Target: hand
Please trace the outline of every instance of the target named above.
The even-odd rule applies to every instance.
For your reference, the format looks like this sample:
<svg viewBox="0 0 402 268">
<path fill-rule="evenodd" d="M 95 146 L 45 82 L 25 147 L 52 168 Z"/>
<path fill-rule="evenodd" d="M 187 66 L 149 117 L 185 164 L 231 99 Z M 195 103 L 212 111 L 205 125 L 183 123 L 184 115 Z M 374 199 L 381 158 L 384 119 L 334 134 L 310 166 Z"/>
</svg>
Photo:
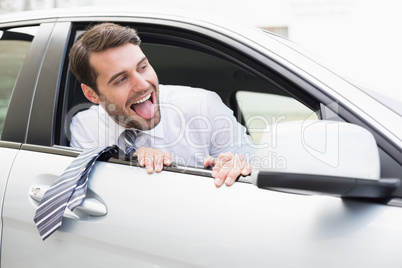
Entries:
<svg viewBox="0 0 402 268">
<path fill-rule="evenodd" d="M 217 187 L 221 186 L 224 182 L 228 186 L 232 185 L 236 180 L 239 175 L 243 175 L 245 176 L 251 173 L 252 168 L 248 161 L 245 160 L 243 155 L 239 154 L 234 154 L 229 152 L 227 153 L 223 153 L 219 155 L 217 159 L 213 158 L 212 156 L 208 156 L 204 158 L 204 167 L 213 166 L 212 177 L 215 179 L 214 182 Z"/>
<path fill-rule="evenodd" d="M 171 154 L 162 152 L 161 150 L 147 147 L 141 147 L 132 155 L 137 157 L 139 165 L 143 167 L 145 166 L 147 173 L 152 174 L 154 171 L 158 173 L 162 171 L 163 167 L 163 165 L 171 165 L 172 163 L 172 156 Z"/>
</svg>

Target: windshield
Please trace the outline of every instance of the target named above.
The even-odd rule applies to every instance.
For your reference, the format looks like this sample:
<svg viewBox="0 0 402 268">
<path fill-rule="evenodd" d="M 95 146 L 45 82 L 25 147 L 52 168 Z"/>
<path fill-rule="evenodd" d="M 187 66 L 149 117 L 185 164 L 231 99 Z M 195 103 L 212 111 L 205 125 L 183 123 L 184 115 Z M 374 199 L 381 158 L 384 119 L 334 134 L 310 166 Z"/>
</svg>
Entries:
<svg viewBox="0 0 402 268">
<path fill-rule="evenodd" d="M 354 85 L 359 89 L 378 101 L 402 117 L 402 100 L 397 98 L 393 96 L 387 95 L 381 92 L 374 90 L 368 88 L 360 85 L 353 80 L 337 73 L 337 75 L 348 81 Z M 312 53 L 311 53 L 303 47 L 296 43 L 295 43 L 288 39 L 265 30 L 262 31 L 269 33 L 271 37 L 275 38 L 278 41 L 306 56 L 313 60 L 317 63 L 324 67 L 325 66 L 330 66 L 323 59 Z"/>
</svg>

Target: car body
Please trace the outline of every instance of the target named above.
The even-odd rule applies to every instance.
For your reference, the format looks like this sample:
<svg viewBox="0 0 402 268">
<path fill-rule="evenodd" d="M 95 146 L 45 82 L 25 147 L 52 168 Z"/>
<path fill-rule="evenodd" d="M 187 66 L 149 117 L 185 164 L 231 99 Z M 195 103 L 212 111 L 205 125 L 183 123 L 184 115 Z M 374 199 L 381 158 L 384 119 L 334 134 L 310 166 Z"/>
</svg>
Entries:
<svg viewBox="0 0 402 268">
<path fill-rule="evenodd" d="M 0 175 L 1 239 L 1 267 L 284 267 L 401 267 L 402 258 L 399 252 L 402 247 L 402 187 L 398 187 L 402 174 L 402 118 L 397 105 L 391 107 L 377 97 L 336 75 L 306 55 L 289 41 L 258 29 L 219 19 L 205 18 L 185 13 L 138 8 L 133 11 L 121 8 L 102 10 L 58 10 L 4 15 L 0 17 L 1 74 L 3 78 L 0 91 L 1 105 Z M 62 227 L 45 241 L 41 240 L 33 220 L 40 196 L 74 159 L 81 150 L 69 147 L 69 123 L 74 114 L 89 107 L 74 76 L 69 71 L 68 52 L 74 42 L 88 25 L 105 21 L 128 25 L 137 29 L 142 40 L 141 46 L 157 73 L 161 83 L 205 88 L 216 92 L 233 111 L 239 122 L 246 125 L 255 140 L 260 141 L 265 137 L 264 131 L 276 123 L 322 121 L 358 126 L 358 134 L 337 159 L 347 161 L 352 168 L 356 159 L 347 155 L 357 151 L 359 158 L 371 153 L 378 154 L 371 161 L 376 168 L 372 179 L 376 190 L 379 178 L 391 178 L 395 187 L 391 192 L 377 197 L 361 195 L 348 196 L 338 193 L 329 186 L 328 191 L 316 190 L 310 193 L 258 185 L 258 172 L 253 170 L 254 178 L 244 177 L 230 187 L 215 187 L 209 170 L 176 165 L 157 174 L 150 175 L 142 168 L 130 162 L 115 159 L 97 162 L 91 174 L 85 205 L 76 211 L 66 213 Z M 301 159 L 301 172 L 316 171 L 318 185 L 333 174 L 319 171 L 317 165 Z M 364 132 L 375 141 L 375 148 L 353 150 L 354 144 L 360 144 Z M 266 172 L 277 167 L 279 159 L 273 154 Z M 360 168 L 356 163 L 357 174 L 364 174 L 367 163 Z M 337 162 L 331 166 L 350 176 Z M 346 137 L 354 137 L 351 130 Z M 298 150 L 290 148 L 290 155 Z M 294 171 L 296 178 L 302 176 Z"/>
</svg>

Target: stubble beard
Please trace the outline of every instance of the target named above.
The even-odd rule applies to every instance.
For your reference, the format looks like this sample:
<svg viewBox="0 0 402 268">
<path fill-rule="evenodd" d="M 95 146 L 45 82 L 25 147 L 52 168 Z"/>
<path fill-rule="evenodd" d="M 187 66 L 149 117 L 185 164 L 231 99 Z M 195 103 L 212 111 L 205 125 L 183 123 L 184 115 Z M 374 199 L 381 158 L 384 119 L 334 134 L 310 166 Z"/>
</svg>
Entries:
<svg viewBox="0 0 402 268">
<path fill-rule="evenodd" d="M 134 128 L 140 130 L 149 130 L 155 128 L 159 124 L 161 119 L 161 115 L 159 101 L 159 94 L 155 96 L 155 114 L 152 118 L 148 119 L 143 118 L 137 115 L 132 116 L 127 114 L 123 108 L 123 107 L 116 105 L 103 96 L 100 96 L 100 98 L 103 103 L 105 110 L 108 114 L 114 121 L 120 125 L 124 126 L 126 128 Z M 155 90 L 154 93 L 155 95 Z"/>
</svg>

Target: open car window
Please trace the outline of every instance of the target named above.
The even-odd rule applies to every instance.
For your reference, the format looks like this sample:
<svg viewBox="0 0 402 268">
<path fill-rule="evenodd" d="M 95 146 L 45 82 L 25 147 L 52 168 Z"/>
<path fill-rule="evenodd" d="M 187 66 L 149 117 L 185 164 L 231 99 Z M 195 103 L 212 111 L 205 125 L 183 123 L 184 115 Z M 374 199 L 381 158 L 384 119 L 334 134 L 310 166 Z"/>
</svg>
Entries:
<svg viewBox="0 0 402 268">
<path fill-rule="evenodd" d="M 149 27 L 129 25 L 137 29 L 142 40 L 141 48 L 155 70 L 161 84 L 170 85 L 182 85 L 206 89 L 216 92 L 227 106 L 232 109 L 237 120 L 246 127 L 255 129 L 250 133 L 255 142 L 258 142 L 258 134 L 254 134 L 256 126 L 247 124 L 250 119 L 250 112 L 258 113 L 253 115 L 262 116 L 269 121 L 272 112 L 289 118 L 293 116 L 294 106 L 301 107 L 303 119 L 312 114 L 314 119 L 318 119 L 319 104 L 309 99 L 299 97 L 301 90 L 279 75 L 273 72 L 266 76 L 262 74 L 258 66 L 241 51 L 229 48 L 218 40 L 212 40 L 197 33 L 186 33 L 170 29 L 162 34 L 159 28 L 157 35 Z M 61 137 L 59 144 L 69 146 L 69 124 L 72 117 L 78 112 L 88 108 L 92 104 L 83 96 L 79 83 L 70 72 L 67 76 L 65 103 L 65 120 L 63 124 L 65 137 Z M 249 102 L 248 106 L 243 105 L 254 98 L 249 96 L 260 96 L 252 94 L 260 94 L 273 97 L 264 99 L 267 103 L 260 99 L 254 105 L 257 110 L 251 111 L 248 107 L 253 104 Z M 273 107 L 269 102 L 277 100 L 274 98 L 282 98 L 286 100 L 277 111 L 272 111 Z M 73 37 L 74 41 L 83 31 L 78 29 Z M 284 114 L 283 105 L 289 106 Z M 267 126 L 257 125 L 264 128 Z"/>
</svg>

